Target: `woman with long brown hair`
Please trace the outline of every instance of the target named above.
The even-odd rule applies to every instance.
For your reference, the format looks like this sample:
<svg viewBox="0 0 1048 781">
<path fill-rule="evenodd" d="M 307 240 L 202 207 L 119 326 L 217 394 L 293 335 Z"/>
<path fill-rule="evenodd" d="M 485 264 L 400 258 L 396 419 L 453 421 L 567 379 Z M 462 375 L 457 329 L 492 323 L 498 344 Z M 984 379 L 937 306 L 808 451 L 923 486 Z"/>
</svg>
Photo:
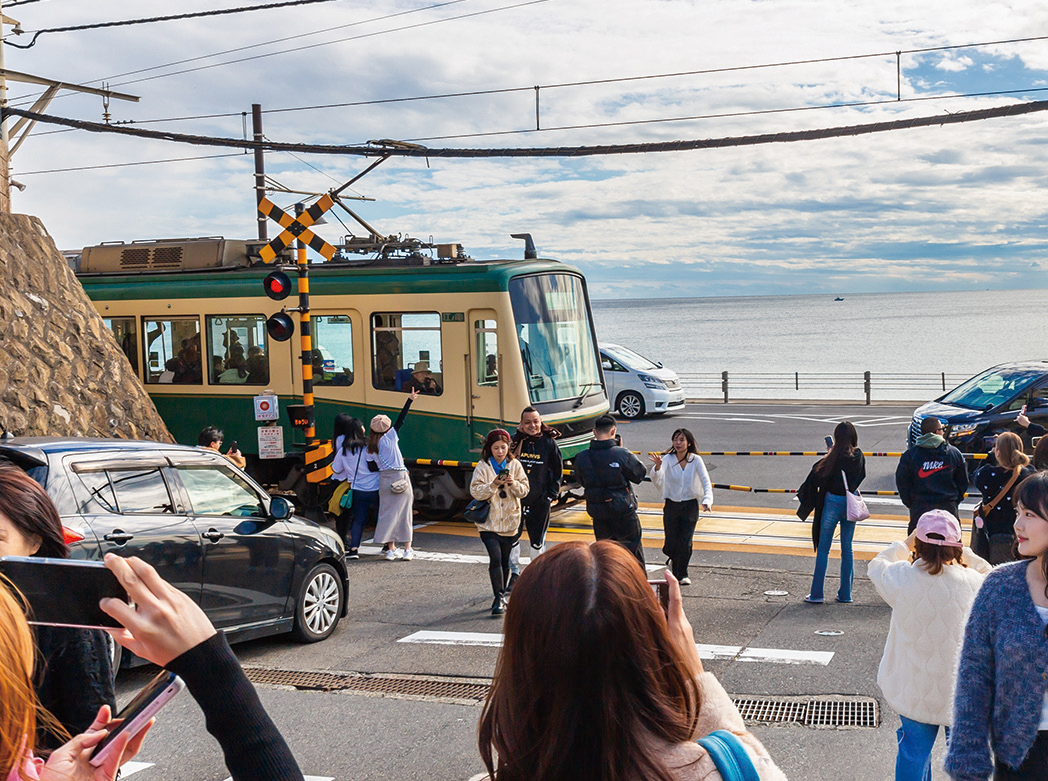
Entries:
<svg viewBox="0 0 1048 781">
<path fill-rule="evenodd" d="M 816 560 L 810 592 L 803 601 L 821 605 L 824 601 L 824 583 L 835 530 L 840 525 L 841 562 L 840 585 L 836 599 L 842 603 L 851 603 L 854 574 L 852 543 L 856 523 L 847 519 L 846 491 L 855 492 L 865 477 L 864 453 L 857 446 L 857 431 L 851 421 L 842 421 L 835 427 L 832 446 L 824 457 L 814 465 L 805 482 L 797 492 L 801 506 L 796 513 L 803 519 L 814 509 L 813 544 L 816 551 Z"/>
<path fill-rule="evenodd" d="M 1012 495 L 1020 482 L 1033 473 L 1034 469 L 1029 466 L 1030 460 L 1023 451 L 1023 443 L 1019 435 L 1011 432 L 1003 432 L 996 437 L 992 452 L 994 463 L 985 463 L 976 470 L 972 477 L 972 482 L 980 491 L 982 499 L 971 530 L 972 549 L 978 555 L 995 565 L 1014 560 L 1014 533 L 1015 509 L 1012 499 Z"/>
<path fill-rule="evenodd" d="M 669 589 L 668 619 L 637 561 L 620 543 L 607 541 L 563 543 L 547 551 L 524 570 L 515 586 L 506 616 L 503 642 L 492 686 L 479 723 L 479 744 L 482 759 L 492 781 L 521 781 L 533 779 L 694 781 L 721 779 L 709 754 L 693 740 L 718 728 L 736 733 L 763 781 L 786 779 L 754 736 L 747 732 L 737 710 L 712 674 L 703 672 L 690 623 L 684 614 L 679 586 L 670 572 L 665 573 Z"/>
</svg>

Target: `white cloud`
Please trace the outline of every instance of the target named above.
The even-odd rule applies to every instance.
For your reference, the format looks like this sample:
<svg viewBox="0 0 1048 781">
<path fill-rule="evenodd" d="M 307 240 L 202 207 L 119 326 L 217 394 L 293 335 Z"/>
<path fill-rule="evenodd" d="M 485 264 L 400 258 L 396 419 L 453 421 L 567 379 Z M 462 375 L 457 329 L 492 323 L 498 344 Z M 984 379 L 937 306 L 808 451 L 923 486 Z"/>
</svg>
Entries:
<svg viewBox="0 0 1048 781">
<path fill-rule="evenodd" d="M 1048 10 L 1039 2 L 858 2 L 854 3 L 652 0 L 558 0 L 310 49 L 313 43 L 496 9 L 509 3 L 477 0 L 179 66 L 185 68 L 296 46 L 298 52 L 132 84 L 121 83 L 158 73 L 117 74 L 422 7 L 399 0 L 379 0 L 365 9 L 343 2 L 138 27 L 44 35 L 32 50 L 7 50 L 7 67 L 73 81 L 109 77 L 114 88 L 142 95 L 138 105 L 112 101 L 114 121 L 222 114 L 233 116 L 143 125 L 180 132 L 239 137 L 252 102 L 271 109 L 520 87 L 506 94 L 265 114 L 265 134 L 275 140 L 342 143 L 531 129 L 535 121 L 534 86 L 886 52 L 882 57 L 540 90 L 541 124 L 548 128 L 884 100 L 886 105 L 430 141 L 429 146 L 563 146 L 730 136 L 845 125 L 998 105 L 1014 98 L 896 104 L 896 51 L 1022 37 L 1048 25 Z M 354 207 L 381 231 L 463 243 L 474 257 L 521 254 L 510 233 L 531 231 L 542 253 L 584 266 L 597 296 L 681 290 L 701 295 L 899 289 L 941 281 L 941 287 L 1044 285 L 1033 263 L 1044 255 L 1045 120 L 1037 114 L 978 123 L 820 141 L 688 152 L 571 159 L 391 159 L 355 185 L 356 192 L 377 200 Z M 38 170 L 217 154 L 225 150 L 68 132 L 40 125 L 14 158 L 14 175 L 30 186 L 14 196 L 14 209 L 39 215 L 64 249 L 109 240 L 198 235 L 253 236 L 255 227 L 251 156 L 31 176 Z M 161 0 L 96 0 L 89 4 L 38 3 L 11 10 L 27 29 L 172 13 Z M 294 190 L 326 190 L 364 168 L 362 159 L 267 154 L 267 173 Z M 903 65 L 903 98 L 937 86 L 928 80 L 963 78 L 977 60 L 963 49 Z M 980 48 L 995 70 L 1026 67 L 1020 88 L 1044 81 L 1048 60 L 1043 44 Z M 57 99 L 50 112 L 98 120 L 103 109 L 98 97 L 74 96 Z M 179 12 L 215 7 L 215 1 L 185 0 Z M 14 105 L 36 89 L 12 84 Z M 323 235 L 336 240 L 344 231 L 333 219 Z"/>
</svg>

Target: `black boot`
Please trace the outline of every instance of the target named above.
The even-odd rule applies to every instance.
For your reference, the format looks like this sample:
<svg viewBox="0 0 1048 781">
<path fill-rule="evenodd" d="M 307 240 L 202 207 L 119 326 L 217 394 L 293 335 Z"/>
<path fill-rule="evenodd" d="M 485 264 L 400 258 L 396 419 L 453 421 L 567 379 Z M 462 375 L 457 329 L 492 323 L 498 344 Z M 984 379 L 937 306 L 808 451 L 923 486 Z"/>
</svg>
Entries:
<svg viewBox="0 0 1048 781">
<path fill-rule="evenodd" d="M 506 604 L 503 594 L 502 595 L 496 596 L 492 604 L 491 615 L 494 616 L 502 616 L 506 611 Z"/>
</svg>

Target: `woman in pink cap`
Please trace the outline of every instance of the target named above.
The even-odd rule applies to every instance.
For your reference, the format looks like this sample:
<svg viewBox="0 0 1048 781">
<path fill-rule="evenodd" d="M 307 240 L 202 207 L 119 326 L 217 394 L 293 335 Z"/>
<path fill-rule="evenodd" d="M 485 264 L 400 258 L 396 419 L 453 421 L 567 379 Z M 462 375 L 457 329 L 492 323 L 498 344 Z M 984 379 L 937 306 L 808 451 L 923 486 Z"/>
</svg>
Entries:
<svg viewBox="0 0 1048 781">
<path fill-rule="evenodd" d="M 490 506 L 486 517 L 478 526 L 481 538 L 489 555 L 489 574 L 494 595 L 491 614 L 498 617 L 506 611 L 506 591 L 510 575 L 510 553 L 521 532 L 521 499 L 529 493 L 528 477 L 520 461 L 511 453 L 511 435 L 503 429 L 495 429 L 488 434 L 470 484 L 470 492 L 475 500 L 487 500 Z"/>
<path fill-rule="evenodd" d="M 895 780 L 899 781 L 931 781 L 931 752 L 940 726 L 945 727 L 948 741 L 953 708 L 953 693 L 967 615 L 990 565 L 962 544 L 960 521 L 946 510 L 931 510 L 920 516 L 915 531 L 906 540 L 895 542 L 870 562 L 867 573 L 883 599 L 892 607 L 891 621 L 877 680 L 887 702 L 900 716 Z"/>
<path fill-rule="evenodd" d="M 371 419 L 367 448 L 379 470 L 379 489 L 378 512 L 374 542 L 384 544 L 383 556 L 387 561 L 410 560 L 415 556 L 412 546 L 413 532 L 413 492 L 408 472 L 400 449 L 398 432 L 403 424 L 412 403 L 419 395 L 417 390 L 412 390 L 396 421 L 392 424 L 388 416 L 380 414 Z M 396 546 L 398 542 L 405 546 L 402 553 Z"/>
</svg>

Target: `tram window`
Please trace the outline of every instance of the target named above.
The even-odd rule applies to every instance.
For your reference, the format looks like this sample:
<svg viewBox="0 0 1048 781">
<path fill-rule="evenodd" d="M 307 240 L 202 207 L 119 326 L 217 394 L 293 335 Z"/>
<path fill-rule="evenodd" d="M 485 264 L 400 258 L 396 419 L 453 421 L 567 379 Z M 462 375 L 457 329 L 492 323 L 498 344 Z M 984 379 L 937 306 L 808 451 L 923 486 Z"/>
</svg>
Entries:
<svg viewBox="0 0 1048 781">
<path fill-rule="evenodd" d="M 108 327 L 137 374 L 138 366 L 137 324 L 135 317 L 115 317 L 113 318 L 104 318 L 104 324 Z"/>
<path fill-rule="evenodd" d="M 311 334 L 313 347 L 313 386 L 347 386 L 353 384 L 354 374 L 354 363 L 352 321 L 347 315 L 313 316 Z"/>
<path fill-rule="evenodd" d="M 443 389 L 440 313 L 385 313 L 372 315 L 373 383 L 377 389 L 410 392 L 413 388 L 424 394 L 441 396 Z"/>
<path fill-rule="evenodd" d="M 570 398 L 584 398 L 588 395 L 600 392 L 601 387 L 596 348 L 582 280 L 576 276 L 564 274 L 548 274 L 514 278 L 510 281 L 509 291 L 518 333 L 519 348 L 532 402 L 539 402 Z"/>
<path fill-rule="evenodd" d="M 263 315 L 227 315 L 223 316 L 207 316 L 206 323 L 208 354 L 209 384 L 231 384 L 264 385 L 269 383 L 269 364 L 266 319 Z"/>
<path fill-rule="evenodd" d="M 492 320 L 475 321 L 476 352 L 476 378 L 478 386 L 498 386 L 498 351 L 496 321 Z"/>
<path fill-rule="evenodd" d="M 145 383 L 202 384 L 202 361 L 199 319 L 195 318 L 144 319 L 143 328 L 145 335 L 144 347 L 146 360 Z"/>
</svg>

